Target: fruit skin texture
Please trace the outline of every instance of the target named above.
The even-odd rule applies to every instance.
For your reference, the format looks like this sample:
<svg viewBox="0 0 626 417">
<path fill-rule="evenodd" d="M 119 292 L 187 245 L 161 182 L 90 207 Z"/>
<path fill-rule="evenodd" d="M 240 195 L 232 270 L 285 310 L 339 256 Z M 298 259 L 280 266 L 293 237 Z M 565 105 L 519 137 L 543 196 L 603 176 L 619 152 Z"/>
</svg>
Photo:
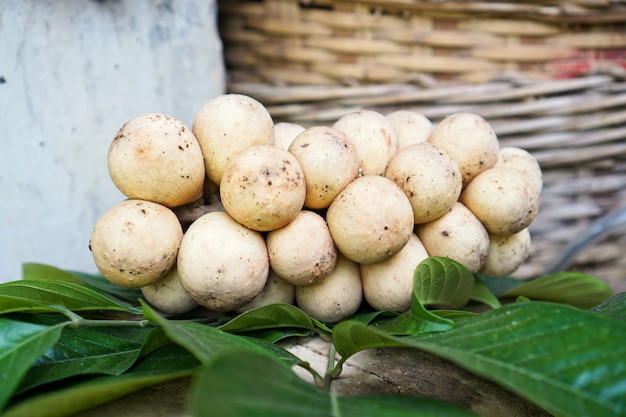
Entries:
<svg viewBox="0 0 626 417">
<path fill-rule="evenodd" d="M 295 286 L 277 276 L 270 267 L 268 278 L 265 285 L 261 292 L 251 301 L 243 306 L 237 309 L 236 312 L 240 313 L 268 305 L 277 303 L 294 304 L 295 302 Z"/>
<path fill-rule="evenodd" d="M 270 231 L 284 226 L 295 218 L 301 210 L 305 200 L 306 188 L 303 170 L 295 157 L 289 151 L 273 146 L 254 146 L 246 149 L 234 157 L 225 170 L 220 188 L 220 197 L 225 210 L 237 221 L 248 228 L 259 231 Z"/>
<path fill-rule="evenodd" d="M 398 150 L 410 145 L 417 143 L 423 143 L 427 141 L 434 127 L 431 121 L 421 113 L 409 110 L 398 110 L 386 115 L 386 117 L 391 123 L 398 138 Z"/>
<path fill-rule="evenodd" d="M 515 169 L 502 167 L 493 167 L 481 173 L 469 183 L 461 194 L 460 201 L 467 206 L 483 224 L 490 234 L 501 235 L 507 235 L 515 233 L 529 226 L 539 210 L 539 195 L 535 187 L 522 173 Z"/>
<path fill-rule="evenodd" d="M 176 216 L 169 208 L 157 203 L 141 200 L 126 200 L 108 209 L 97 221 L 93 229 L 90 241 L 90 248 L 96 266 L 102 275 L 112 283 L 123 287 L 138 288 L 151 284 L 165 277 L 169 270 L 174 266 L 183 234 L 182 228 Z"/>
<path fill-rule="evenodd" d="M 531 237 L 528 227 L 518 232 L 510 235 L 490 235 L 490 250 L 487 259 L 480 272 L 493 277 L 501 277 L 508 276 L 514 273 L 519 267 L 529 257 L 531 246 Z"/>
<path fill-rule="evenodd" d="M 141 288 L 142 295 L 150 305 L 163 312 L 169 314 L 183 314 L 192 311 L 198 307 L 198 303 L 189 295 L 180 282 L 176 264 L 164 278 Z"/>
<path fill-rule="evenodd" d="M 178 255 L 178 270 L 181 283 L 192 297 L 201 305 L 209 309 L 219 311 L 232 311 L 248 303 L 264 288 L 269 272 L 269 260 L 264 239 L 260 233 L 247 228 L 236 222 L 226 212 L 212 212 L 199 217 L 189 228 L 183 237 Z"/>
<path fill-rule="evenodd" d="M 358 176 L 359 163 L 355 147 L 340 130 L 323 126 L 314 126 L 307 129 L 296 137 L 290 145 L 289 150 L 298 160 L 304 172 L 306 188 L 305 208 L 318 209 L 326 208 L 343 188 Z"/>
<path fill-rule="evenodd" d="M 388 310 L 399 312 L 403 312 L 409 309 L 412 301 L 413 291 L 413 280 L 414 272 L 418 264 L 429 256 L 423 244 L 416 235 L 412 234 L 410 239 L 400 252 L 383 262 L 372 264 L 360 264 L 360 268 L 364 297 L 372 307 L 379 311 Z"/>
<path fill-rule="evenodd" d="M 378 112 L 370 110 L 362 110 L 344 115 L 335 122 L 332 127 L 339 130 L 345 134 L 348 139 L 355 146 L 360 166 L 364 175 L 384 175 L 388 162 L 398 149 L 398 139 L 394 129 L 388 119 Z"/>
<path fill-rule="evenodd" d="M 416 226 L 416 233 L 424 245 L 430 256 L 441 256 L 450 258 L 462 264 L 472 272 L 477 272 L 484 264 L 488 255 L 490 242 L 487 231 L 475 215 L 461 203 L 457 202 L 450 211 L 437 219 L 428 223 Z"/>
<path fill-rule="evenodd" d="M 114 184 L 127 197 L 133 199 L 141 199 L 160 203 L 169 207 L 174 207 L 194 202 L 202 197 L 205 170 L 202 152 L 199 144 L 193 133 L 182 121 L 164 114 L 151 113 L 139 116 L 129 121 L 120 129 L 109 147 L 107 159 L 109 173 Z"/>
<path fill-rule="evenodd" d="M 351 183 L 336 197 L 327 210 L 326 217 L 330 232 L 339 251 L 347 258 L 358 263 L 377 263 L 389 258 L 399 252 L 409 239 L 413 231 L 413 211 L 409 202 L 402 190 L 392 181 L 385 177 L 374 175 L 367 175 L 358 178 Z"/>
<path fill-rule="evenodd" d="M 274 145 L 283 149 L 288 150 L 290 145 L 297 136 L 305 130 L 305 127 L 295 123 L 287 122 L 279 122 L 274 125 Z"/>
<path fill-rule="evenodd" d="M 329 274 L 335 266 L 337 255 L 337 251 L 324 218 L 315 212 L 303 210 L 296 217 L 284 227 L 268 232 L 266 239 L 271 268 L 281 278 L 294 285 L 309 285 L 321 280 Z"/>
<path fill-rule="evenodd" d="M 471 180 L 481 172 L 495 165 L 499 151 L 499 143 L 496 135 L 489 123 L 479 115 L 468 113 L 458 113 L 445 117 L 434 129 L 427 141 L 443 150 L 454 160 L 458 163 L 462 176 L 463 186 L 467 185 Z"/>
<path fill-rule="evenodd" d="M 452 206 L 458 199 L 462 190 L 461 172 L 457 163 L 446 155 L 443 151 L 428 143 L 421 143 L 408 146 L 399 150 L 390 161 L 385 176 L 395 182 L 403 191 L 411 203 L 414 215 L 414 220 L 416 224 L 426 223 L 439 217 L 450 210 Z"/>
<path fill-rule="evenodd" d="M 541 193 L 543 185 L 542 171 L 540 165 L 535 157 L 529 152 L 521 148 L 508 146 L 510 147 L 501 147 L 495 167 L 507 167 L 519 170 L 528 179 L 533 183 L 538 194 Z"/>
<path fill-rule="evenodd" d="M 336 323 L 354 314 L 360 306 L 363 298 L 361 281 L 358 264 L 349 260 L 340 254 L 335 267 L 328 276 L 318 283 L 306 286 L 295 286 L 296 303 L 302 310 L 315 319 L 330 323 Z"/>
<path fill-rule="evenodd" d="M 240 94 L 224 94 L 208 100 L 198 111 L 195 116 L 192 129 L 201 147 L 204 159 L 207 176 L 216 184 L 220 184 L 224 170 L 233 157 L 248 147 L 258 145 L 274 145 L 274 126 L 272 118 L 266 108 L 254 98 Z"/>
</svg>

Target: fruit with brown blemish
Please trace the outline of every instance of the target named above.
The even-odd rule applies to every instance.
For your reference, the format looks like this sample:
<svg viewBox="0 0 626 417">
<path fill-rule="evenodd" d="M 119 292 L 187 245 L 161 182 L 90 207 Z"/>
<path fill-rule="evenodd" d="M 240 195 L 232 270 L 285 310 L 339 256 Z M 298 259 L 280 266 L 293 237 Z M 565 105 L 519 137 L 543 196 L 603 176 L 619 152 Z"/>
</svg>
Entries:
<svg viewBox="0 0 626 417">
<path fill-rule="evenodd" d="M 90 249 L 96 266 L 102 275 L 111 282 L 122 287 L 139 288 L 153 283 L 165 277 L 176 262 L 177 255 L 183 235 L 182 228 L 175 214 L 168 208 L 163 205 L 149 201 L 132 199 L 116 204 L 100 216 L 93 229 L 90 241 Z"/>
<path fill-rule="evenodd" d="M 202 197 L 205 174 L 204 160 L 200 146 L 192 131 L 181 121 L 168 115 L 156 113 L 151 113 L 136 117 L 124 124 L 110 145 L 107 158 L 109 173 L 114 184 L 128 198 L 152 201 L 171 207 L 179 206 L 197 201 Z"/>
</svg>

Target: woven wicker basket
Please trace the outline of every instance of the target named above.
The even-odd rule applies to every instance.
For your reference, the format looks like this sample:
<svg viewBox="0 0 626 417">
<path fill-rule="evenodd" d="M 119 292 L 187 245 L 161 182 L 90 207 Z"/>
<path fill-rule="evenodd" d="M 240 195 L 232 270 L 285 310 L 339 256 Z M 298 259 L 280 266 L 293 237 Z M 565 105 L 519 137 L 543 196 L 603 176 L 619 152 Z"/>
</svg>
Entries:
<svg viewBox="0 0 626 417">
<path fill-rule="evenodd" d="M 407 0 L 401 1 L 305 0 L 219 0 L 221 33 L 224 42 L 226 63 L 234 80 L 296 84 L 338 84 L 403 82 L 423 73 L 441 78 L 478 82 L 484 82 L 505 71 L 522 72 L 533 78 L 551 78 L 585 74 L 608 61 L 626 63 L 626 0 L 535 1 Z"/>
<path fill-rule="evenodd" d="M 595 223 L 626 205 L 626 1 L 479 2 L 473 1 L 322 1 L 270 0 L 248 1 L 222 1 L 220 22 L 230 79 L 229 91 L 251 95 L 267 106 L 275 121 L 288 121 L 304 125 L 330 124 L 348 112 L 366 108 L 386 114 L 399 108 L 419 111 L 435 123 L 450 113 L 465 111 L 480 114 L 492 124 L 503 146 L 517 146 L 529 150 L 540 162 L 545 177 L 540 210 L 530 229 L 533 241 L 531 257 L 515 274 L 524 278 L 548 271 L 557 259 Z M 589 272 L 606 280 L 616 291 L 626 291 L 626 227 L 620 227 L 602 235 L 567 263 L 569 269 Z"/>
</svg>

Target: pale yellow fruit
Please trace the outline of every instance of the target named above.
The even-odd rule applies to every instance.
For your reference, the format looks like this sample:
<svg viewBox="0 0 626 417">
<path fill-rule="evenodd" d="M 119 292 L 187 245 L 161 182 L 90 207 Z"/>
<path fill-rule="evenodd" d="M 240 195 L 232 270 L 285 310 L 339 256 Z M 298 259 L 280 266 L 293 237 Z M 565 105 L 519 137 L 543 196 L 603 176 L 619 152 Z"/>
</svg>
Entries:
<svg viewBox="0 0 626 417">
<path fill-rule="evenodd" d="M 541 193 L 543 185 L 542 170 L 536 158 L 531 153 L 524 149 L 516 147 L 504 147 L 500 149 L 497 162 L 496 162 L 495 167 L 506 167 L 516 169 L 523 173 L 526 178 L 530 180 L 530 182 L 534 184 L 537 193 Z"/>
<path fill-rule="evenodd" d="M 503 235 L 513 234 L 529 226 L 539 210 L 539 195 L 534 185 L 519 171 L 513 168 L 495 167 L 482 172 L 469 183 L 461 194 L 460 201 L 464 203 L 484 225 L 490 234 Z"/>
<path fill-rule="evenodd" d="M 248 147 L 256 145 L 274 145 L 274 125 L 271 116 L 267 110 L 260 102 L 253 98 L 242 94 L 224 94 L 208 100 L 198 111 L 195 116 L 192 129 L 201 147 L 204 159 L 207 176 L 216 184 L 220 184 L 224 170 L 234 156 Z"/>
<path fill-rule="evenodd" d="M 336 265 L 332 272 L 321 281 L 312 285 L 295 287 L 296 303 L 303 311 L 315 319 L 329 323 L 335 323 L 347 318 L 356 312 L 360 306 L 363 298 L 362 287 L 358 264 L 349 260 L 343 256 L 339 255 Z"/>
<path fill-rule="evenodd" d="M 375 175 L 367 175 L 358 178 L 348 185 L 334 200 L 329 207 L 326 214 L 327 223 L 335 244 L 340 252 L 349 259 L 358 263 L 377 263 L 389 258 L 399 252 L 409 239 L 413 231 L 413 211 L 410 203 L 400 188 L 392 181 L 384 177 Z"/>
<path fill-rule="evenodd" d="M 428 141 L 434 145 L 444 150 L 451 158 L 457 162 L 461 170 L 463 185 L 467 184 L 479 173 L 495 165 L 499 151 L 499 144 L 496 134 L 487 121 L 478 115 L 470 113 L 456 113 L 445 118 L 434 128 Z"/>
<path fill-rule="evenodd" d="M 375 111 L 369 110 L 361 110 L 343 116 L 334 123 L 332 127 L 337 129 L 344 133 L 348 139 L 355 146 L 360 166 L 364 175 L 384 175 L 388 162 L 398 149 L 398 141 L 397 136 L 389 120 L 383 115 Z"/>
<path fill-rule="evenodd" d="M 386 115 L 398 137 L 398 148 L 399 150 L 407 146 L 417 143 L 423 143 L 427 141 L 434 127 L 431 121 L 425 116 L 419 112 L 408 110 L 398 110 Z"/>
<path fill-rule="evenodd" d="M 319 281 L 329 274 L 336 264 L 337 251 L 329 230 L 323 217 L 313 211 L 302 210 L 293 220 L 283 227 L 268 232 L 266 239 L 271 268 L 276 274 L 289 283 L 296 285 L 309 285 Z"/>
<path fill-rule="evenodd" d="M 225 209 L 236 221 L 249 228 L 260 231 L 270 231 L 284 226 L 295 218 L 303 207 L 306 194 L 306 187 L 304 173 L 297 159 L 289 151 L 273 146 L 254 146 L 246 149 L 234 157 L 224 171 L 220 189 L 221 201 Z"/>
<path fill-rule="evenodd" d="M 448 257 L 462 264 L 472 272 L 477 272 L 484 264 L 489 252 L 489 236 L 487 231 L 475 215 L 461 203 L 457 202 L 449 212 L 430 222 L 416 226 L 416 232 L 430 256 Z"/>
<path fill-rule="evenodd" d="M 304 127 L 298 124 L 289 122 L 279 122 L 274 125 L 274 145 L 283 149 L 287 150 L 297 135 L 304 131 L 306 129 Z"/>
<path fill-rule="evenodd" d="M 412 234 L 410 239 L 400 252 L 383 262 L 372 264 L 361 264 L 360 268 L 364 297 L 371 306 L 377 310 L 389 310 L 399 312 L 404 312 L 410 308 L 413 294 L 413 278 L 415 270 L 418 264 L 429 256 L 424 246 L 416 234 Z"/>
<path fill-rule="evenodd" d="M 408 146 L 399 150 L 390 161 L 385 176 L 395 182 L 404 192 L 411 204 L 414 215 L 414 222 L 417 224 L 429 222 L 449 211 L 453 205 L 458 199 L 462 190 L 462 184 L 461 173 L 457 163 L 441 150 L 429 143 L 421 143 Z"/>
<path fill-rule="evenodd" d="M 143 296 L 149 304 L 164 313 L 177 315 L 186 313 L 196 309 L 199 305 L 184 288 L 180 282 L 177 268 L 175 264 L 164 278 L 141 288 L 141 292 Z"/>
<path fill-rule="evenodd" d="M 248 303 L 264 288 L 269 272 L 269 260 L 264 238 L 260 233 L 247 228 L 236 222 L 226 212 L 211 212 L 200 217 L 192 223 L 182 239 L 177 262 L 180 281 L 189 294 L 201 305 L 209 309 L 219 311 L 232 311 Z"/>
<path fill-rule="evenodd" d="M 510 235 L 490 235 L 490 250 L 487 259 L 480 272 L 490 276 L 497 277 L 509 276 L 515 272 L 526 260 L 530 254 L 531 244 L 531 237 L 529 229 L 525 228 L 518 232 Z"/>
<path fill-rule="evenodd" d="M 91 234 L 90 247 L 95 264 L 102 275 L 112 283 L 123 287 L 138 288 L 151 284 L 165 277 L 169 270 L 174 266 L 183 234 L 182 227 L 174 213 L 168 208 L 160 204 L 143 200 L 126 200 L 108 209 L 97 221 Z"/>
<path fill-rule="evenodd" d="M 295 286 L 282 279 L 275 274 L 271 268 L 265 285 L 261 291 L 252 301 L 236 310 L 239 313 L 277 303 L 291 304 L 295 304 Z"/>
<path fill-rule="evenodd" d="M 326 208 L 343 188 L 356 178 L 358 174 L 359 163 L 355 147 L 341 131 L 330 127 L 322 126 L 314 126 L 305 130 L 294 139 L 289 149 L 299 162 L 304 172 L 306 188 L 305 208 L 318 209 Z"/>
<path fill-rule="evenodd" d="M 165 114 L 151 113 L 136 117 L 129 121 L 120 129 L 109 147 L 107 160 L 109 173 L 114 184 L 127 198 L 153 201 L 170 207 L 174 207 L 194 202 L 202 197 L 205 169 L 201 148 L 193 132 L 181 121 Z"/>
</svg>

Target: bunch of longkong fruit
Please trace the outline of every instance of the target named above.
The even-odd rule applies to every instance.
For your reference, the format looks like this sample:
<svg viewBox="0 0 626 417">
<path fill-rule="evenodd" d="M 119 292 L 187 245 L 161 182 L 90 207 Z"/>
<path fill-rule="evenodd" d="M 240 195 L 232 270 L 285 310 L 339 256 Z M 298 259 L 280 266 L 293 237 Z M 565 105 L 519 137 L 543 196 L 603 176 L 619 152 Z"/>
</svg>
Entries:
<svg viewBox="0 0 626 417">
<path fill-rule="evenodd" d="M 133 118 L 121 127 L 108 150 L 108 168 L 113 183 L 128 198 L 106 211 L 95 224 L 89 244 L 97 268 L 110 282 L 125 287 L 140 288 L 146 301 L 166 314 L 182 314 L 199 307 L 222 312 L 240 312 L 272 303 L 293 303 L 314 318 L 331 323 L 348 318 L 365 302 L 376 310 L 406 311 L 411 305 L 414 268 L 428 256 L 450 257 L 473 271 L 492 276 L 509 276 L 527 259 L 530 247 L 529 225 L 537 213 L 542 185 L 541 169 L 534 156 L 521 148 L 501 147 L 491 125 L 477 114 L 453 113 L 434 126 L 424 115 L 403 109 L 386 115 L 367 109 L 344 115 L 331 126 L 304 127 L 290 123 L 274 123 L 267 109 L 255 99 L 242 94 L 225 94 L 209 100 L 197 111 L 191 130 L 175 117 L 154 113 Z"/>
</svg>

